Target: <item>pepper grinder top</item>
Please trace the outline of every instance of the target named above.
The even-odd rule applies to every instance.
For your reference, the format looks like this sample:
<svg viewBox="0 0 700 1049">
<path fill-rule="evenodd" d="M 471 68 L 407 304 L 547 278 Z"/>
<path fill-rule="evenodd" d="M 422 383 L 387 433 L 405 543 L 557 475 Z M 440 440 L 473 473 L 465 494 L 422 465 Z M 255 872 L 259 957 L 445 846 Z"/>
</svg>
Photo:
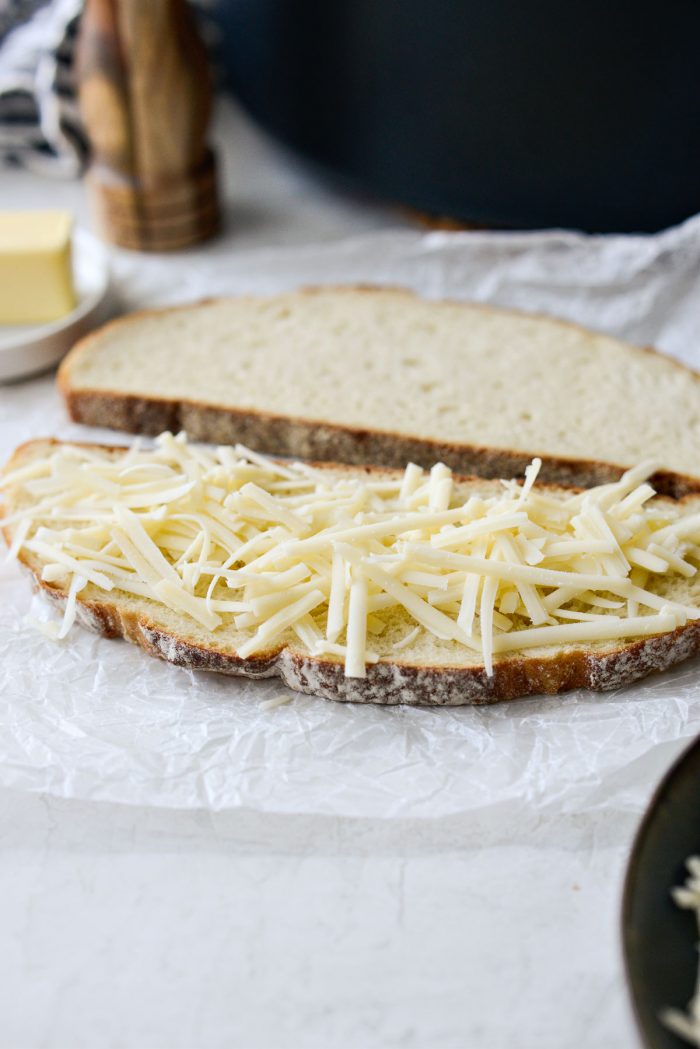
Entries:
<svg viewBox="0 0 700 1049">
<path fill-rule="evenodd" d="M 213 97 L 207 55 L 185 0 L 87 0 L 81 22 L 77 59 L 79 105 L 91 148 L 91 160 L 86 179 L 91 207 L 103 237 L 121 246 L 146 251 L 174 251 L 207 238 L 218 230 L 220 221 L 215 156 L 205 141 Z"/>
</svg>

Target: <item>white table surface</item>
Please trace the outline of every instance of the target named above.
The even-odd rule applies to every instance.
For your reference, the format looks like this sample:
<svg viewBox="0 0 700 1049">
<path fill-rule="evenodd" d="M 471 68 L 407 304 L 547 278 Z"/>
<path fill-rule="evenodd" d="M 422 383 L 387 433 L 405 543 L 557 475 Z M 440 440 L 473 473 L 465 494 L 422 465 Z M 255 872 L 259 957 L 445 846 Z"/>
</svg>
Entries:
<svg viewBox="0 0 700 1049">
<path fill-rule="evenodd" d="M 559 818 L 559 827 L 543 814 L 539 831 L 499 840 L 463 817 L 436 821 L 371 820 L 174 811 L 72 801 L 2 789 L 0 803 L 0 1046 L 15 1049 L 189 1047 L 460 1047 L 464 1049 L 621 1049 L 638 1045 L 624 989 L 618 929 L 621 878 L 637 814 Z M 218 253 L 323 240 L 404 223 L 400 213 L 338 195 L 261 137 L 228 105 L 218 114 L 218 138 L 226 133 L 227 232 L 207 250 Z M 81 186 L 0 169 L 1 206 L 66 206 L 88 222 Z M 513 924 L 529 933 L 512 936 Z"/>
</svg>

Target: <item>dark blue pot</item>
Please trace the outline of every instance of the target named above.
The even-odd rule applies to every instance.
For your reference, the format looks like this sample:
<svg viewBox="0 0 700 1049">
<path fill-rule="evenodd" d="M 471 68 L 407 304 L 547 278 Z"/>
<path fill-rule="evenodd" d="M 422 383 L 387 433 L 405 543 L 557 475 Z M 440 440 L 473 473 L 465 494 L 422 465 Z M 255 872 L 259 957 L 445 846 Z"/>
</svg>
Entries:
<svg viewBox="0 0 700 1049">
<path fill-rule="evenodd" d="M 671 225 L 700 210 L 700 1 L 668 0 L 664 3 L 591 0 L 584 4 L 496 0 L 220 0 L 210 5 L 222 31 L 221 47 L 228 85 L 263 126 L 310 159 L 364 191 L 435 214 L 502 227 L 572 227 L 595 231 L 651 231 Z"/>
</svg>

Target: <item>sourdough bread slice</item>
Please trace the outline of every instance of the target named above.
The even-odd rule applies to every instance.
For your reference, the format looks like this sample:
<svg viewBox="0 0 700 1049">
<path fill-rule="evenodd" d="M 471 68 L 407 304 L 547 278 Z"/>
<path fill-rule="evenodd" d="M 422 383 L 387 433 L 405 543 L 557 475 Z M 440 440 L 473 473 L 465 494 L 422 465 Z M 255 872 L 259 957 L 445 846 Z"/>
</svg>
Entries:
<svg viewBox="0 0 700 1049">
<path fill-rule="evenodd" d="M 453 641 L 443 640 L 424 630 L 399 653 L 395 643 L 406 638 L 416 623 L 401 607 L 391 613 L 386 631 L 371 641 L 379 661 L 367 666 L 365 678 L 346 678 L 342 658 L 330 654 L 315 655 L 289 630 L 273 644 L 244 658 L 238 651 L 251 638 L 251 630 L 236 629 L 231 615 L 215 633 L 204 628 L 186 613 L 175 612 L 160 602 L 115 589 L 108 592 L 90 582 L 77 596 L 77 620 L 105 637 L 124 637 L 153 655 L 180 666 L 254 678 L 278 676 L 292 689 L 332 699 L 357 702 L 445 705 L 482 704 L 540 693 L 553 694 L 580 687 L 598 690 L 615 689 L 692 656 L 700 650 L 700 620 L 690 620 L 684 625 L 657 635 L 621 640 L 552 645 L 498 654 L 489 676 L 480 655 Z M 663 599 L 700 607 L 700 575 L 660 578 L 654 588 Z M 41 578 L 47 559 L 20 547 L 19 560 L 31 571 L 35 584 L 57 606 L 63 608 L 69 598 L 67 586 Z M 330 483 L 344 477 L 394 481 L 398 472 L 315 463 Z M 5 471 L 19 470 L 47 457 L 59 442 L 35 441 L 18 448 Z M 502 489 L 498 481 L 457 478 L 453 498 L 459 503 L 474 495 L 485 500 Z M 5 491 L 3 515 L 6 519 L 31 505 L 35 498 L 18 484 Z M 683 516 L 700 514 L 700 497 L 687 496 L 679 504 L 658 498 Z M 124 450 L 79 445 L 108 460 L 124 454 Z M 544 494 L 562 502 L 571 496 L 573 490 L 549 486 Z M 16 524 L 4 524 L 3 533 L 8 546 L 14 538 Z"/>
<path fill-rule="evenodd" d="M 110 323 L 79 342 L 62 363 L 58 381 L 74 421 L 148 434 L 185 429 L 192 439 L 222 443 L 243 442 L 270 454 L 400 467 L 410 460 L 426 466 L 440 460 L 459 473 L 493 477 L 517 476 L 535 454 L 544 460 L 542 480 L 588 486 L 616 479 L 624 468 L 649 457 L 659 461 L 664 470 L 653 481 L 658 491 L 677 496 L 700 488 L 700 376 L 670 359 L 563 321 L 463 303 L 427 301 L 400 289 L 321 288 L 267 297 L 241 297 L 137 314 Z"/>
</svg>

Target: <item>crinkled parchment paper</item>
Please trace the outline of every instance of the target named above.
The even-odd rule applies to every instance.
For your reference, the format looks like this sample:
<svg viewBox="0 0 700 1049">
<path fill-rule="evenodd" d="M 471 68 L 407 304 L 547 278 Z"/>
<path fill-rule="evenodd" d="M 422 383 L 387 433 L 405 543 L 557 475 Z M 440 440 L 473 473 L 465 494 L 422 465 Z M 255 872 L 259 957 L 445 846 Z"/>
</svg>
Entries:
<svg viewBox="0 0 700 1049">
<path fill-rule="evenodd" d="M 68 641 L 57 645 L 25 621 L 50 615 L 14 564 L 0 567 L 0 784 L 76 798 L 216 809 L 242 806 L 260 810 L 359 816 L 507 815 L 510 823 L 524 813 L 567 814 L 638 810 L 664 766 L 700 728 L 700 660 L 618 692 L 524 700 L 483 709 L 425 710 L 354 707 L 296 695 L 289 704 L 269 709 L 264 701 L 291 693 L 275 679 L 254 683 L 181 670 L 151 659 L 125 643 L 103 640 L 75 627 Z M 556 314 L 660 348 L 700 368 L 700 218 L 656 237 L 584 237 L 573 234 L 455 234 L 379 233 L 324 246 L 226 256 L 215 248 L 170 259 L 115 256 L 117 292 L 128 307 L 185 300 L 218 293 L 273 290 L 320 282 L 402 283 L 426 295 L 474 299 Z M 68 424 L 50 377 L 0 389 L 0 453 L 4 459 L 19 441 L 45 434 L 92 439 L 111 435 Z"/>
</svg>

